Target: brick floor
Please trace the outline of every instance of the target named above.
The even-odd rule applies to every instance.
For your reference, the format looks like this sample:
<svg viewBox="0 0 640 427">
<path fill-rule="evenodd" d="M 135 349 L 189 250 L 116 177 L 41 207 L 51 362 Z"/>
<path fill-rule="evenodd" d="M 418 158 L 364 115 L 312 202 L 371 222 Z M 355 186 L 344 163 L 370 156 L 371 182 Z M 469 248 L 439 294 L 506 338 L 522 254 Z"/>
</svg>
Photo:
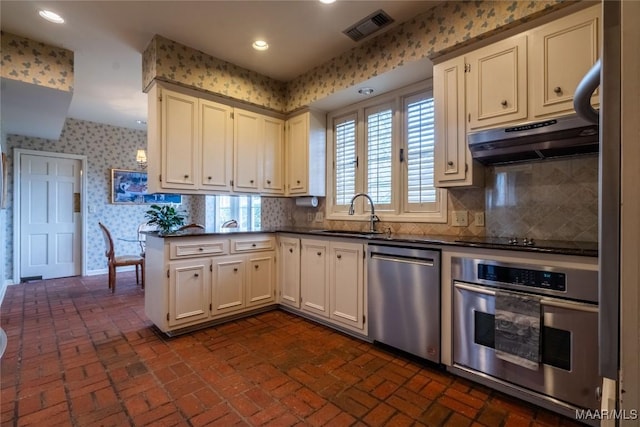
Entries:
<svg viewBox="0 0 640 427">
<path fill-rule="evenodd" d="M 393 426 L 568 426 L 577 424 L 570 420 L 426 365 L 420 364 L 288 313 L 276 310 L 170 339 L 156 331 L 144 314 L 144 296 L 132 273 L 119 273 L 116 295 L 108 292 L 106 276 L 80 277 L 42 281 L 9 287 L 1 307 L 1 324 L 10 339 L 1 363 L 1 426 L 217 426 L 250 425 L 288 426 L 299 425 L 322 426 L 378 425 Z"/>
</svg>

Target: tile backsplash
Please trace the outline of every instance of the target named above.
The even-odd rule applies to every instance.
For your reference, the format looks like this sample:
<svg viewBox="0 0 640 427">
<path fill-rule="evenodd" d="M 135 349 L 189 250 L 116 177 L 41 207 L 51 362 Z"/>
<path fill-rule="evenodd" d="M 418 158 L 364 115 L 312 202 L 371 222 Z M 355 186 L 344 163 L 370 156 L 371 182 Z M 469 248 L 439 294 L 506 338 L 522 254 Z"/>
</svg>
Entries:
<svg viewBox="0 0 640 427">
<path fill-rule="evenodd" d="M 488 236 L 515 237 L 530 237 L 543 240 L 563 240 L 596 242 L 598 238 L 598 155 L 589 155 L 572 158 L 492 167 L 487 170 L 486 179 L 486 231 Z"/>
</svg>

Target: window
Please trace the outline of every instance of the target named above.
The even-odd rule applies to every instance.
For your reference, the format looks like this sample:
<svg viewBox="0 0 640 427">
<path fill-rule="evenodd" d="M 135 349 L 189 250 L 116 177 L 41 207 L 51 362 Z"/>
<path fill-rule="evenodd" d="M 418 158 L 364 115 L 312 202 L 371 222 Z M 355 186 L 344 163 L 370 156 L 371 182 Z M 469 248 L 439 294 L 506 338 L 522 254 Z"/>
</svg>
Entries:
<svg viewBox="0 0 640 427">
<path fill-rule="evenodd" d="M 238 223 L 238 228 L 245 230 L 253 230 L 261 227 L 261 200 L 260 196 L 238 196 L 219 195 L 215 196 L 206 196 L 206 219 L 207 227 L 221 228 L 222 224 L 230 220 L 236 220 Z"/>
<path fill-rule="evenodd" d="M 356 204 L 356 215 L 348 217 L 347 213 L 352 197 L 359 192 L 365 192 L 373 199 L 378 216 L 384 221 L 399 221 L 446 222 L 446 191 L 434 187 L 434 104 L 431 90 L 427 84 L 422 83 L 390 93 L 330 114 L 330 141 L 333 158 L 330 164 L 330 182 L 327 201 L 329 219 L 351 219 L 362 220 L 368 217 L 369 205 L 363 200 L 359 199 Z"/>
</svg>

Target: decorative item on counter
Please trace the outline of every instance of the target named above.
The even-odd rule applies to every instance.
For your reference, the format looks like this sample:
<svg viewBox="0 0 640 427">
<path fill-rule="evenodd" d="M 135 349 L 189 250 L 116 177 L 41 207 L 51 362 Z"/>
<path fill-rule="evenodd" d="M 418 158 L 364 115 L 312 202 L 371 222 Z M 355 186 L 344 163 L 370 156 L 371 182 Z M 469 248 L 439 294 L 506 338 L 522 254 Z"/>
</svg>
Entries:
<svg viewBox="0 0 640 427">
<path fill-rule="evenodd" d="M 317 207 L 318 205 L 318 198 L 314 196 L 310 196 L 312 197 L 299 197 L 295 199 L 296 201 L 296 206 L 307 207 Z"/>
<path fill-rule="evenodd" d="M 169 205 L 160 205 L 152 204 L 145 214 L 145 218 L 148 220 L 147 224 L 152 225 L 156 225 L 161 233 L 168 233 L 183 225 L 184 225 L 185 215 L 176 210 L 175 206 Z"/>
</svg>

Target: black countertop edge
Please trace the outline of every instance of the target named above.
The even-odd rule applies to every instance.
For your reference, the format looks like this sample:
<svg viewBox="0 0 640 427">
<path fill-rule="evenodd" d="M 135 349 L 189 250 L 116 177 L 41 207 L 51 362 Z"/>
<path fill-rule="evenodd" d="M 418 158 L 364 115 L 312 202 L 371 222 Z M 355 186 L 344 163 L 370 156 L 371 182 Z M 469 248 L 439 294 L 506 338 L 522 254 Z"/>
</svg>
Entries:
<svg viewBox="0 0 640 427">
<path fill-rule="evenodd" d="M 334 232 L 329 232 L 318 229 L 298 227 L 282 227 L 278 228 L 254 230 L 231 229 L 221 230 L 193 230 L 181 231 L 164 234 L 153 231 L 145 232 L 145 234 L 169 239 L 193 236 L 222 236 L 267 233 L 277 233 L 303 234 L 315 236 L 336 237 L 365 240 L 372 243 L 406 243 L 440 245 L 462 247 L 541 253 L 593 257 L 598 257 L 598 250 L 592 248 L 593 244 L 580 245 L 579 242 L 568 242 L 567 247 L 536 247 L 512 245 L 499 245 L 488 243 L 462 241 L 466 236 L 393 234 L 389 237 L 385 234 L 342 234 L 338 229 Z"/>
</svg>

